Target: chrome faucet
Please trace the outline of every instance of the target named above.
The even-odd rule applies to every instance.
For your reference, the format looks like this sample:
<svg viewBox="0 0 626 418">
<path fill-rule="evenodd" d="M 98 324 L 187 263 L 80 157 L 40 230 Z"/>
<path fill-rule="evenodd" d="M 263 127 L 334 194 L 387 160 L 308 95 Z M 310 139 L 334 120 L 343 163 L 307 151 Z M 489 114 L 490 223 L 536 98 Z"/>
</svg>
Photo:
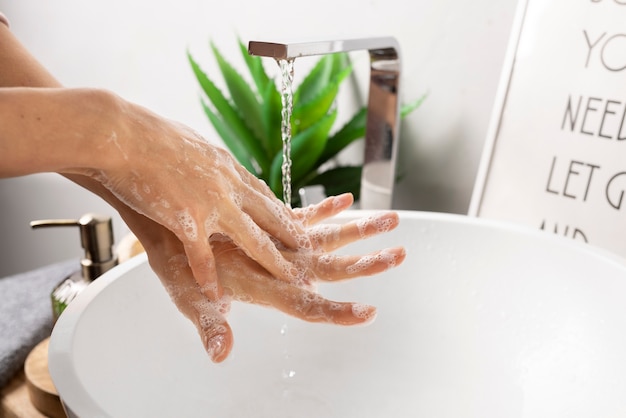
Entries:
<svg viewBox="0 0 626 418">
<path fill-rule="evenodd" d="M 269 57 L 279 60 L 290 60 L 300 57 L 363 50 L 369 51 L 370 59 L 370 78 L 367 114 L 364 161 L 361 180 L 360 207 L 364 209 L 391 209 L 394 184 L 399 124 L 399 88 L 400 68 L 399 45 L 394 37 L 380 37 L 360 39 L 289 44 L 253 41 L 249 42 L 248 50 L 251 55 Z"/>
</svg>

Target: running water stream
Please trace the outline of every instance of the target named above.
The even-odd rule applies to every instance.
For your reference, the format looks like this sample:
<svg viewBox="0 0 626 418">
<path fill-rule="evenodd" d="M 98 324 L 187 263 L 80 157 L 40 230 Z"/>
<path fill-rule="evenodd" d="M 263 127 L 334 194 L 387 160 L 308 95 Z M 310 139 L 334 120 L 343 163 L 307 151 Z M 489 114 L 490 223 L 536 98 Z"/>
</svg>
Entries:
<svg viewBox="0 0 626 418">
<path fill-rule="evenodd" d="M 293 108 L 293 89 L 294 67 L 294 59 L 289 60 L 277 60 L 281 70 L 281 99 L 282 107 L 281 114 L 282 120 L 281 125 L 282 151 L 283 159 L 281 169 L 282 176 L 283 198 L 285 204 L 291 208 L 291 197 L 292 193 L 291 188 L 291 119 Z M 285 342 L 284 357 L 284 366 L 282 372 L 282 376 L 284 380 L 292 379 L 295 375 L 295 371 L 290 367 L 290 355 L 288 346 Z M 288 328 L 286 323 L 282 325 L 280 332 L 282 336 L 286 337 Z M 289 397 L 288 385 L 283 388 L 283 395 L 285 398 Z"/>
<path fill-rule="evenodd" d="M 312 416 L 332 416 L 332 412 L 329 406 L 315 394 L 302 389 L 298 382 L 297 373 L 293 366 L 294 361 L 292 357 L 288 333 L 288 326 L 285 322 L 280 329 L 280 334 L 283 340 L 283 364 L 281 376 L 282 406 L 292 413 L 296 411 L 305 411 Z M 281 125 L 282 151 L 283 160 L 281 167 L 283 194 L 284 203 L 291 209 L 291 199 L 292 193 L 291 180 L 291 141 L 292 137 L 291 122 L 293 103 L 294 59 L 278 60 L 281 72 L 281 98 L 282 108 L 281 113 L 282 121 Z"/>
<path fill-rule="evenodd" d="M 279 60 L 278 63 L 280 67 L 282 76 L 281 87 L 281 98 L 282 108 L 281 112 L 282 120 L 281 128 L 282 148 L 283 159 L 281 169 L 282 176 L 283 198 L 285 204 L 291 208 L 291 197 L 292 193 L 291 188 L 291 119 L 293 108 L 293 88 L 294 66 L 294 59 L 288 60 Z"/>
</svg>

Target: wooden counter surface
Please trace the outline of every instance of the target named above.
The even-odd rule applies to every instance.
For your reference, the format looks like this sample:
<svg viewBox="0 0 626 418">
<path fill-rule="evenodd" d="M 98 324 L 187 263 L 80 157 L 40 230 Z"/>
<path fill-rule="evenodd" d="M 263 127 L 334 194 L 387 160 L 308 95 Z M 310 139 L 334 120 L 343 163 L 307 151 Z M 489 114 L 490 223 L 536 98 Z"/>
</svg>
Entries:
<svg viewBox="0 0 626 418">
<path fill-rule="evenodd" d="M 39 412 L 31 403 L 25 379 L 25 375 L 22 370 L 7 386 L 2 389 L 0 400 L 0 417 L 3 418 L 48 418 Z"/>
</svg>

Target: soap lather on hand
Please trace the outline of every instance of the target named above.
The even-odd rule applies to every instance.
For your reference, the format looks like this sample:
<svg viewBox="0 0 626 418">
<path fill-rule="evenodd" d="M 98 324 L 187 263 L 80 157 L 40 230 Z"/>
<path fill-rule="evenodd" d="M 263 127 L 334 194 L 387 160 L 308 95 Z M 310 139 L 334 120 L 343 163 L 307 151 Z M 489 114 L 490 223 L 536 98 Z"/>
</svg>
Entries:
<svg viewBox="0 0 626 418">
<path fill-rule="evenodd" d="M 213 301 L 207 298 L 199 289 L 182 250 L 173 251 L 170 259 L 152 261 L 151 266 L 158 272 L 163 284 L 180 311 L 195 324 L 205 347 L 213 361 L 221 362 L 228 356 L 233 345 L 233 332 L 226 320 L 232 302 L 236 301 L 272 307 L 297 318 L 311 322 L 322 322 L 340 325 L 353 325 L 366 323 L 374 319 L 376 312 L 375 307 L 353 302 L 339 302 L 326 299 L 316 292 L 315 283 L 322 281 L 337 281 L 376 274 L 398 265 L 405 259 L 405 251 L 401 247 L 386 249 L 364 255 L 335 255 L 331 252 L 355 241 L 392 230 L 398 225 L 398 215 L 392 212 L 386 212 L 340 225 L 321 222 L 346 209 L 352 204 L 352 196 L 348 194 L 329 198 L 319 204 L 302 209 L 295 209 L 312 241 L 313 248 L 294 251 L 281 247 L 281 253 L 296 266 L 301 273 L 292 280 L 282 280 L 274 277 L 239 248 L 226 236 L 219 234 L 212 236 L 210 240 L 216 262 L 218 278 L 224 291 L 222 297 Z M 124 240 L 122 253 L 134 255 L 142 251 L 144 247 L 131 235 Z"/>
</svg>

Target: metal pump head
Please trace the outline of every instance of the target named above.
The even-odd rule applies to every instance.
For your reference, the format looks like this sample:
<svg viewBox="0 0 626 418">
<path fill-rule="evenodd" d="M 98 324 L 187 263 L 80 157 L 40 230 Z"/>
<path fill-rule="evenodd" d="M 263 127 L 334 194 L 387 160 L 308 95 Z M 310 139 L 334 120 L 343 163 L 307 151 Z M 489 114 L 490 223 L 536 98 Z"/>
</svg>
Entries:
<svg viewBox="0 0 626 418">
<path fill-rule="evenodd" d="M 30 223 L 32 228 L 67 226 L 78 226 L 81 240 L 81 245 L 84 251 L 84 255 L 81 260 L 82 276 L 89 281 L 95 279 L 118 264 L 118 260 L 113 249 L 114 241 L 112 223 L 111 217 L 90 213 L 84 215 L 78 220 L 71 219 L 37 220 Z"/>
</svg>

